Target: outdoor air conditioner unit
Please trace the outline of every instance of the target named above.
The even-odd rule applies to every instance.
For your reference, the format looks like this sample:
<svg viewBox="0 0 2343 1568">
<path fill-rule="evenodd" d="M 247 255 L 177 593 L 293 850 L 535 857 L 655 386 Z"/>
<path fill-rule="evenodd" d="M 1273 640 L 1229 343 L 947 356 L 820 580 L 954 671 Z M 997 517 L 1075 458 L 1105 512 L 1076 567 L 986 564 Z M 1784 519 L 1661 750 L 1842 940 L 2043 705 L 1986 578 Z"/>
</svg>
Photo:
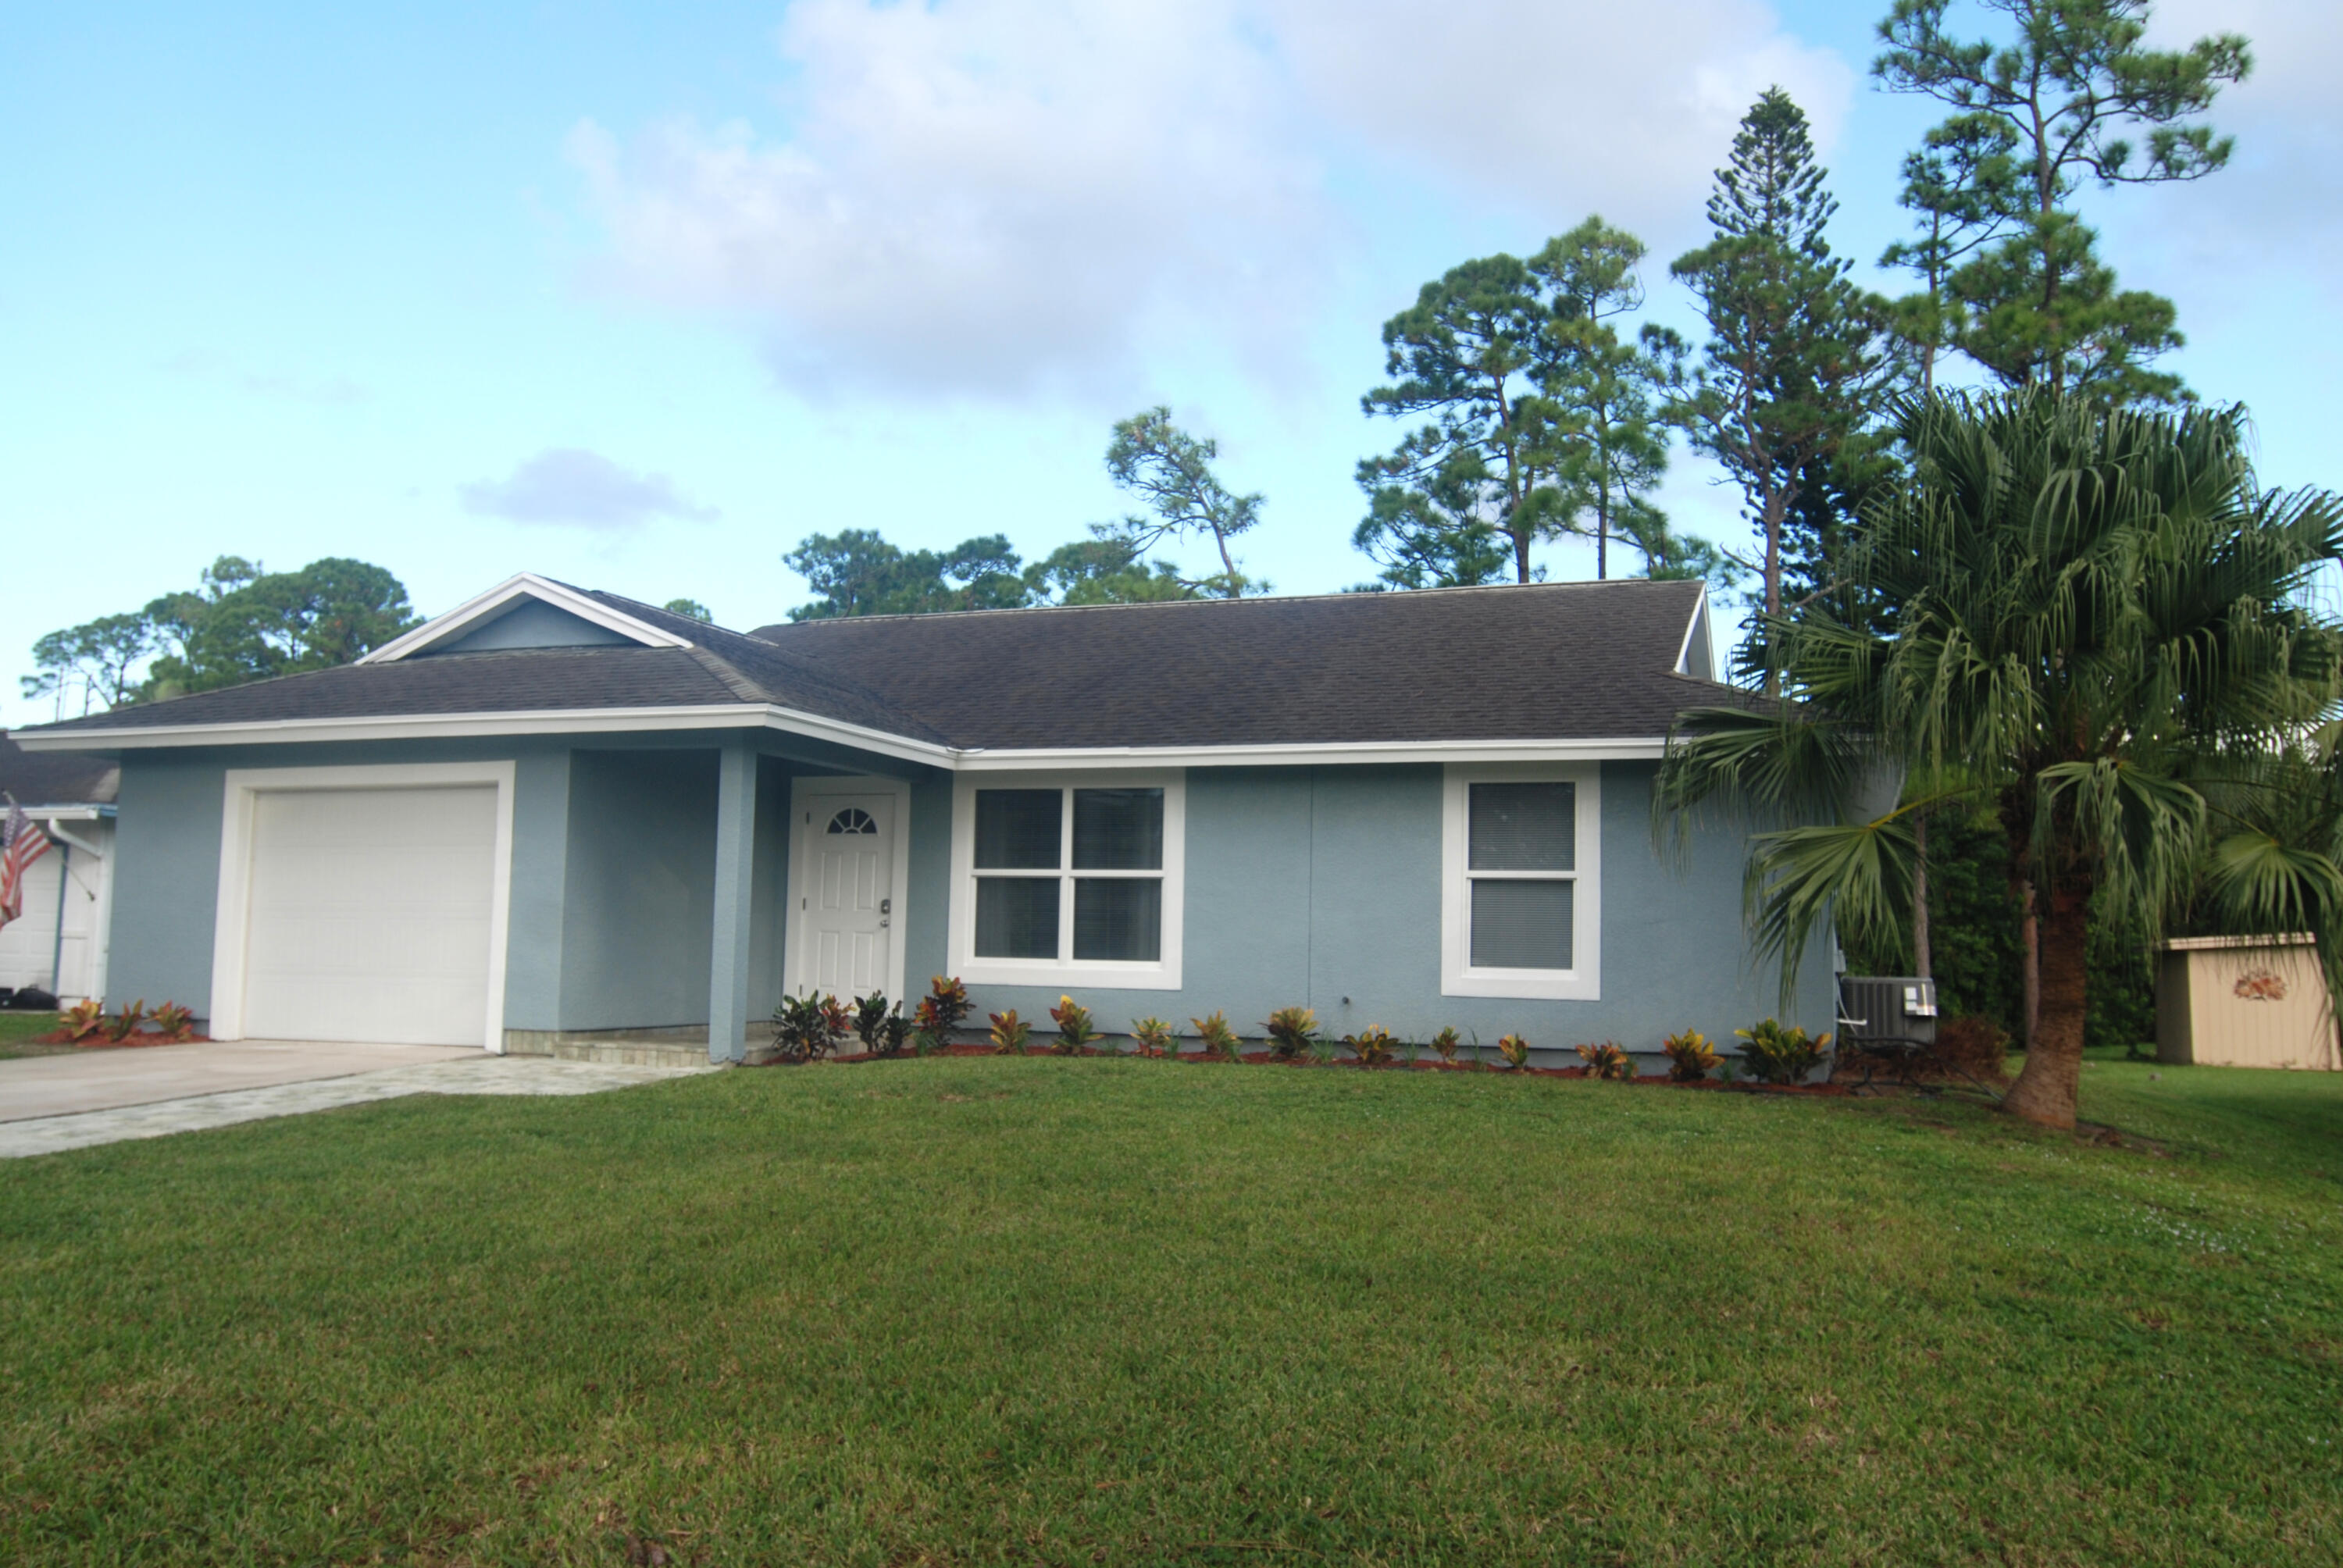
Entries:
<svg viewBox="0 0 2343 1568">
<path fill-rule="evenodd" d="M 1933 1045 L 1936 1038 L 1937 1009 L 1935 981 L 1916 977 L 1871 977 L 1846 975 L 1840 979 L 1840 1013 L 1841 1044 L 1854 1049 L 1868 1043 L 1901 1042 L 1924 1047 Z"/>
</svg>

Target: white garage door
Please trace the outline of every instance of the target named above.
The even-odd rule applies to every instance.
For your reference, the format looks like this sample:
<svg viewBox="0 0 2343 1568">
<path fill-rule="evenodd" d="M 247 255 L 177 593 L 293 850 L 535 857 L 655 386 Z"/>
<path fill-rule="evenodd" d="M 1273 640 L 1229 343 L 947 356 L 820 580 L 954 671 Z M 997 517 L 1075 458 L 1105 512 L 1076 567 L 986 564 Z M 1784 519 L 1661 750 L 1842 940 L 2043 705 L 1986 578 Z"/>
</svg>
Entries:
<svg viewBox="0 0 2343 1568">
<path fill-rule="evenodd" d="M 483 1044 L 488 1013 L 497 794 L 494 787 L 265 791 L 255 798 L 243 1032 L 247 1038 L 433 1044 Z"/>
</svg>

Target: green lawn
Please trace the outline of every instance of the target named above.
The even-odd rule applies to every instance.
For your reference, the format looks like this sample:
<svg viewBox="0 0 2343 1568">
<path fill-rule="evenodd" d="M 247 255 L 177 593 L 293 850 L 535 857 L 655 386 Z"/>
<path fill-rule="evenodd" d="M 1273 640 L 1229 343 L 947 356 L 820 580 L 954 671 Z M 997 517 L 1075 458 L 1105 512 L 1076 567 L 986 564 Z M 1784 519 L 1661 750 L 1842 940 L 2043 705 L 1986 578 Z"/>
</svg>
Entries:
<svg viewBox="0 0 2343 1568">
<path fill-rule="evenodd" d="M 54 1012 L 19 1012 L 0 1010 L 0 1060 L 7 1060 L 28 1054 L 45 1053 L 47 1048 L 27 1048 L 25 1043 L 39 1035 L 53 1031 L 58 1027 L 59 1015 Z"/>
<path fill-rule="evenodd" d="M 0 1165 L 0 1558 L 11 1562 L 830 1563 L 2334 1563 L 2343 1553 L 2343 1079 L 2092 1061 L 2086 1113 L 2163 1141 L 2162 1154 L 2038 1134 L 1957 1105 L 1698 1094 L 1579 1081 L 1093 1060 L 973 1059 L 737 1072 L 578 1100 L 410 1100 Z"/>
</svg>

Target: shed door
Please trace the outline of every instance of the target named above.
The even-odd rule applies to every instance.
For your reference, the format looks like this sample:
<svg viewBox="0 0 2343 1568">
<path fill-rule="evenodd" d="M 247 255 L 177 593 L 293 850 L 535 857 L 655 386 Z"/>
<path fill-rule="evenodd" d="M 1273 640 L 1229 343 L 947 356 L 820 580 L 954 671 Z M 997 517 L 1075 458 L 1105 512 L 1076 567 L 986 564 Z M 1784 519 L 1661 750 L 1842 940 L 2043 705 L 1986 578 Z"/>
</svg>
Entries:
<svg viewBox="0 0 2343 1568">
<path fill-rule="evenodd" d="M 488 999 L 497 794 L 493 786 L 266 791 L 255 798 L 243 1033 L 249 1039 L 483 1045 Z"/>
</svg>

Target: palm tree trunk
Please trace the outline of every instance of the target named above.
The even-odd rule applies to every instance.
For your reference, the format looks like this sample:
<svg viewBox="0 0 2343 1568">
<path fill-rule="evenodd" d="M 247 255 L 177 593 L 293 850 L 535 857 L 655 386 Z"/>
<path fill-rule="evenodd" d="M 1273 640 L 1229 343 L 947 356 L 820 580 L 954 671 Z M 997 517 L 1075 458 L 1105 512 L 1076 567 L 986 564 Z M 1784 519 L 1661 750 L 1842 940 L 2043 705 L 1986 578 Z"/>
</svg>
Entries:
<svg viewBox="0 0 2343 1568">
<path fill-rule="evenodd" d="M 2004 1109 L 2031 1122 L 2068 1131 L 2075 1126 L 2080 1068 L 2085 1033 L 2087 990 L 2087 898 L 2078 890 L 2060 889 L 2049 896 L 2047 916 L 2040 922 L 2039 1024 L 2028 1044 L 2024 1068 L 2004 1101 Z"/>
<path fill-rule="evenodd" d="M 2041 1017 L 2040 983 L 2040 935 L 2035 888 L 2030 879 L 2020 880 L 2021 1006 L 2021 1041 L 2029 1050 L 2037 1036 Z"/>
<path fill-rule="evenodd" d="M 1916 858 L 1913 891 L 1913 949 L 1915 975 L 1923 980 L 1932 978 L 1932 950 L 1928 899 L 1927 865 L 1926 814 L 1924 810 L 1915 816 Z"/>
</svg>

